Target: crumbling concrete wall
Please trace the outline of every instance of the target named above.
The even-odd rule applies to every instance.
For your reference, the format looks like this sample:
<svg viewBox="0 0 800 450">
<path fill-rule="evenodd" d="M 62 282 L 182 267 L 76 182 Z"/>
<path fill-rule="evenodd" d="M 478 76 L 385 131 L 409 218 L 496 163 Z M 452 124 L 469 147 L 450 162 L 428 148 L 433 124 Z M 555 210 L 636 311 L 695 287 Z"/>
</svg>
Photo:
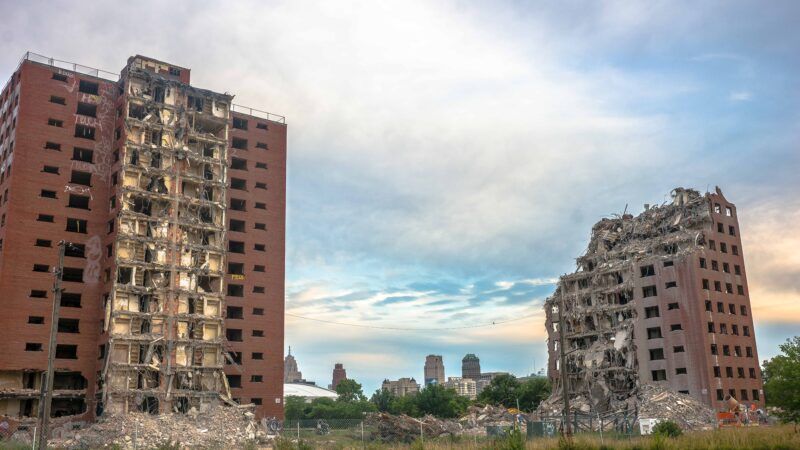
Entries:
<svg viewBox="0 0 800 450">
<path fill-rule="evenodd" d="M 695 190 L 679 188 L 672 191 L 672 202 L 657 206 L 645 205 L 645 211 L 637 216 L 626 214 L 603 219 L 594 225 L 587 250 L 577 261 L 577 272 L 561 276 L 556 292 L 545 301 L 546 325 L 548 332 L 549 374 L 554 387 L 552 396 L 542 404 L 542 412 L 555 413 L 561 412 L 563 389 L 560 370 L 560 327 L 564 326 L 567 377 L 572 406 L 576 411 L 601 413 L 626 407 L 642 381 L 640 358 L 637 354 L 636 333 L 642 334 L 643 309 L 637 307 L 638 299 L 651 295 L 636 282 L 643 270 L 651 270 L 650 266 L 668 261 L 670 265 L 691 255 L 704 244 L 706 232 L 711 224 L 709 199 Z"/>
</svg>

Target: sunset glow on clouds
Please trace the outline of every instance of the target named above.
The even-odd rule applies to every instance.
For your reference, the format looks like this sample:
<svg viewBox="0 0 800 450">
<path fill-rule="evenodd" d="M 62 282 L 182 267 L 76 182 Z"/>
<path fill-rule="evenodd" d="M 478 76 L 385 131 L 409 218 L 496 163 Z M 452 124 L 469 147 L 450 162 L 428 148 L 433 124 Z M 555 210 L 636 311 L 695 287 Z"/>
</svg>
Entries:
<svg viewBox="0 0 800 450">
<path fill-rule="evenodd" d="M 789 334 L 800 334 L 800 158 L 800 91 L 796 88 L 800 73 L 800 4 L 793 2 L 752 3 L 640 2 L 558 2 L 533 6 L 520 2 L 429 2 L 409 0 L 381 2 L 106 2 L 76 7 L 66 2 L 0 2 L 2 73 L 10 74 L 26 50 L 116 72 L 128 55 L 143 54 L 191 68 L 194 85 L 237 94 L 237 102 L 287 116 L 289 131 L 287 271 L 287 313 L 330 321 L 413 330 L 381 330 L 286 318 L 286 338 L 305 376 L 327 386 L 335 361 L 373 391 L 385 377 L 421 376 L 425 354 L 443 354 L 448 373 L 460 372 L 460 359 L 467 352 L 479 354 L 484 369 L 526 374 L 545 365 L 545 335 L 542 304 L 559 276 L 575 269 L 574 259 L 585 250 L 592 224 L 604 216 L 664 201 L 677 185 L 712 191 L 717 184 L 738 208 L 760 357 L 770 357 Z M 493 326 L 455 330 L 444 329 L 521 318 L 526 319 Z"/>
</svg>

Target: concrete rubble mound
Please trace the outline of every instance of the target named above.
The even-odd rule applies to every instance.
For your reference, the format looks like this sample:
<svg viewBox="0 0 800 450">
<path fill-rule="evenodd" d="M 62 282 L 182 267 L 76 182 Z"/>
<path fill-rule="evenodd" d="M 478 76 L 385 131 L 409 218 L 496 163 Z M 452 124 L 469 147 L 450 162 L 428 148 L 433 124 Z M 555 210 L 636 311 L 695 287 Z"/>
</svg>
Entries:
<svg viewBox="0 0 800 450">
<path fill-rule="evenodd" d="M 462 428 L 460 424 L 454 420 L 441 419 L 428 415 L 418 419 L 405 415 L 394 415 L 386 413 L 371 414 L 367 419 L 367 423 L 371 425 L 377 426 L 377 431 L 373 433 L 372 438 L 386 442 L 411 442 L 418 438 L 423 434 L 425 438 L 432 438 L 444 435 L 456 435 L 461 434 Z"/>
<path fill-rule="evenodd" d="M 688 395 L 679 393 L 658 385 L 647 384 L 641 387 L 636 398 L 638 406 L 638 414 L 640 418 L 650 418 L 674 421 L 684 430 L 709 429 L 714 428 L 716 421 L 716 415 L 714 410 Z"/>
<path fill-rule="evenodd" d="M 427 438 L 432 438 L 444 435 L 485 435 L 487 426 L 493 425 L 500 426 L 512 426 L 515 417 L 504 408 L 490 405 L 484 406 L 470 406 L 464 416 L 458 419 L 441 419 L 428 415 L 418 419 L 405 415 L 394 415 L 386 413 L 373 414 L 368 417 L 367 423 L 377 426 L 377 431 L 372 438 L 387 442 L 410 442 L 420 437 L 421 432 Z"/>
<path fill-rule="evenodd" d="M 192 409 L 186 414 L 168 414 L 154 415 L 136 412 L 105 416 L 86 428 L 71 431 L 54 430 L 61 438 L 49 440 L 49 446 L 70 449 L 91 449 L 114 448 L 128 449 L 157 448 L 168 446 L 174 446 L 180 448 L 242 448 L 249 444 L 265 444 L 271 440 L 262 424 L 257 422 L 251 408 L 212 406 L 200 411 Z"/>
</svg>

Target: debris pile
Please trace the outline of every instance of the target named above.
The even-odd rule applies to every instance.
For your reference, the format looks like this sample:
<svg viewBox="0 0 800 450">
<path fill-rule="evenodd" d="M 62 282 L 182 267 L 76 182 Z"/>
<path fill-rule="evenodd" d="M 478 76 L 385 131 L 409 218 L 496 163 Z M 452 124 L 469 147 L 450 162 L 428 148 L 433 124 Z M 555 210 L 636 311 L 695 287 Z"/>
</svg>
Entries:
<svg viewBox="0 0 800 450">
<path fill-rule="evenodd" d="M 377 427 L 377 431 L 373 433 L 372 439 L 376 439 L 385 442 L 411 442 L 418 438 L 422 435 L 426 438 L 433 438 L 447 434 L 452 435 L 457 435 L 462 433 L 462 426 L 454 420 L 441 419 L 428 415 L 418 419 L 405 415 L 394 415 L 386 413 L 377 413 L 370 415 L 367 419 L 367 423 Z"/>
<path fill-rule="evenodd" d="M 61 438 L 50 440 L 49 445 L 57 448 L 78 449 L 90 448 L 94 449 L 109 448 L 131 449 L 138 448 L 159 448 L 172 445 L 181 448 L 241 448 L 249 444 L 267 443 L 270 439 L 264 427 L 256 421 L 254 415 L 249 408 L 239 407 L 208 407 L 201 411 L 191 409 L 187 414 L 168 414 L 154 415 L 136 412 L 102 417 L 95 423 L 86 428 L 70 431 L 60 430 Z"/>
<path fill-rule="evenodd" d="M 642 386 L 636 398 L 638 402 L 638 414 L 640 418 L 651 418 L 674 421 L 683 429 L 690 430 L 713 428 L 716 422 L 714 411 L 689 395 L 677 393 L 661 386 L 652 384 Z"/>
<path fill-rule="evenodd" d="M 489 405 L 484 406 L 470 406 L 467 410 L 467 414 L 457 421 L 468 434 L 485 434 L 487 425 L 509 426 L 513 425 L 515 418 L 506 408 Z"/>
</svg>

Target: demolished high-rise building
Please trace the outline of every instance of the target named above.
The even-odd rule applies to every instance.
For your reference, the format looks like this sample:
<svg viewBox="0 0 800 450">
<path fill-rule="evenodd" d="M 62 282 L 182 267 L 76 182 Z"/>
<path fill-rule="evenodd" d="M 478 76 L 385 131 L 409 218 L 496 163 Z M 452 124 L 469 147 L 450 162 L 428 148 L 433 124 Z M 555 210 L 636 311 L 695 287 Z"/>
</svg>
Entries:
<svg viewBox="0 0 800 450">
<path fill-rule="evenodd" d="M 37 416 L 41 374 L 47 368 L 48 335 L 59 240 L 66 242 L 55 361 L 53 416 L 87 419 L 104 412 L 147 411 L 151 412 L 182 411 L 219 401 L 257 404 L 257 415 L 282 416 L 281 370 L 283 341 L 286 124 L 282 117 L 234 105 L 232 96 L 190 86 L 190 70 L 142 56 L 130 57 L 120 76 L 28 53 L 0 95 L 2 130 L 0 134 L 0 215 L 0 291 L 9 313 L 0 320 L 0 339 L 8 344 L 0 347 L 0 415 L 26 422 Z"/>
<path fill-rule="evenodd" d="M 577 259 L 578 271 L 561 277 L 556 291 L 545 303 L 549 358 L 549 375 L 554 385 L 553 394 L 541 407 L 547 413 L 562 411 L 561 356 L 565 353 L 567 386 L 574 409 L 585 412 L 607 412 L 625 408 L 641 384 L 659 384 L 677 392 L 688 394 L 710 407 L 721 408 L 728 395 L 742 402 L 764 406 L 763 388 L 756 345 L 736 207 L 725 198 L 720 190 L 702 195 L 695 190 L 678 188 L 672 192 L 672 201 L 660 206 L 647 206 L 639 216 L 627 214 L 603 219 L 594 225 L 586 254 Z M 561 334 L 565 345 L 561 349 Z"/>
</svg>

